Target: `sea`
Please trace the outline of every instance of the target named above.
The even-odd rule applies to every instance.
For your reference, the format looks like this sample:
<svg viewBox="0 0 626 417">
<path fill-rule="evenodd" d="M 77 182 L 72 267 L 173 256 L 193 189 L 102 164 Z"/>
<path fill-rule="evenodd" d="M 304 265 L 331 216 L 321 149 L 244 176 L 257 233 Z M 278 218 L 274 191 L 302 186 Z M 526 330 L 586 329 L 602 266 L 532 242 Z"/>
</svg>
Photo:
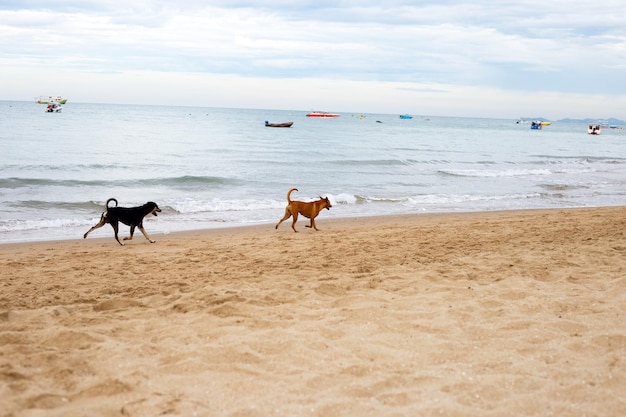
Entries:
<svg viewBox="0 0 626 417">
<path fill-rule="evenodd" d="M 44 105 L 23 101 L 0 101 L 0 243 L 71 239 L 81 239 L 85 232 L 98 221 L 108 198 L 116 198 L 120 206 L 129 207 L 155 201 L 163 211 L 156 217 L 146 218 L 144 225 L 151 235 L 191 230 L 266 224 L 269 232 L 284 213 L 287 191 L 294 186 L 293 199 L 308 201 L 327 196 L 334 206 L 317 219 L 321 227 L 325 219 L 406 214 L 449 213 L 531 209 L 589 207 L 626 205 L 626 130 L 605 128 L 599 136 L 587 135 L 587 123 L 556 121 L 538 131 L 514 119 L 444 117 L 414 114 L 412 119 L 401 119 L 398 114 L 342 113 L 336 118 L 306 118 L 307 110 L 275 110 L 145 105 L 124 105 L 75 103 L 70 100 L 60 113 L 46 113 Z M 113 237 L 109 224 L 93 232 L 90 237 Z M 266 128 L 264 122 L 295 122 L 291 128 Z M 121 235 L 127 235 L 128 227 L 121 226 Z"/>
</svg>

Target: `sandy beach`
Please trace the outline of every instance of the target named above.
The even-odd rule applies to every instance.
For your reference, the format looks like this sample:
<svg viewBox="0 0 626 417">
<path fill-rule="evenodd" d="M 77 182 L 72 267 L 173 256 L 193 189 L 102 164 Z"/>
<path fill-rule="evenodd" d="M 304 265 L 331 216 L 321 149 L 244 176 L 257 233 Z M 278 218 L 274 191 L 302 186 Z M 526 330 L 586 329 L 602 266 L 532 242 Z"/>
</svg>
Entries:
<svg viewBox="0 0 626 417">
<path fill-rule="evenodd" d="M 273 225 L 155 235 L 156 244 L 149 244 L 139 232 L 124 248 L 115 242 L 110 225 L 89 239 L 0 245 L 0 416 L 346 416 L 620 416 L 626 414 L 626 207 L 593 208 L 341 219 L 317 218 L 319 233 L 306 228 L 304 218 L 298 222 L 299 233 L 293 233 L 287 221 L 276 231 Z"/>
</svg>

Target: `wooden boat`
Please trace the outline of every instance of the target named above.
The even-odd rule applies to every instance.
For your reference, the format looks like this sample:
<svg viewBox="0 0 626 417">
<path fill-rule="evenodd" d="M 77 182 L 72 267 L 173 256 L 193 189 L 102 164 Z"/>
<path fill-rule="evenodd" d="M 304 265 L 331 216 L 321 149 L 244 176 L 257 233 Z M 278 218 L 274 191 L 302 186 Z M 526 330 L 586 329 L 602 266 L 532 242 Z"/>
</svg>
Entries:
<svg viewBox="0 0 626 417">
<path fill-rule="evenodd" d="M 340 115 L 335 113 L 321 112 L 317 111 L 313 111 L 313 112 L 307 114 L 306 117 L 325 118 L 330 118 L 339 117 Z"/>
<path fill-rule="evenodd" d="M 267 121 L 265 121 L 265 126 L 268 127 L 287 128 L 291 127 L 292 126 L 294 122 L 289 122 L 275 123 L 271 123 Z"/>
<path fill-rule="evenodd" d="M 601 125 L 599 124 L 589 124 L 588 127 L 587 132 L 588 130 L 588 134 L 595 135 L 599 135 L 601 131 Z"/>
</svg>

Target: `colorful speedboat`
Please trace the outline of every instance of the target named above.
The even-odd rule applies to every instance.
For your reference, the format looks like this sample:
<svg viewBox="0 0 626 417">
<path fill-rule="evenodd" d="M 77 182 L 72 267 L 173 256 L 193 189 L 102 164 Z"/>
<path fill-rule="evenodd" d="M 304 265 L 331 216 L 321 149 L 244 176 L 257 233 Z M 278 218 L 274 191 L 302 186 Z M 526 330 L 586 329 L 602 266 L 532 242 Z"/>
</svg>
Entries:
<svg viewBox="0 0 626 417">
<path fill-rule="evenodd" d="M 341 115 L 334 113 L 315 111 L 314 111 L 307 114 L 306 117 L 321 118 L 333 118 L 338 117 Z"/>
<path fill-rule="evenodd" d="M 530 128 L 532 129 L 536 129 L 538 130 L 545 126 L 550 126 L 552 122 L 540 120 L 534 120 L 530 122 Z"/>
</svg>

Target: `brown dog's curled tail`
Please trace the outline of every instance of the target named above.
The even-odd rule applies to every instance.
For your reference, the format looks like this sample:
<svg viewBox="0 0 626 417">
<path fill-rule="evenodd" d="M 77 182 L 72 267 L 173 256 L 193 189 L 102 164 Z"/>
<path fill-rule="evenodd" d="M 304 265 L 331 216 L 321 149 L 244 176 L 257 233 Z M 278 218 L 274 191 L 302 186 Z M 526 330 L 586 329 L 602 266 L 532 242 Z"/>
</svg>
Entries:
<svg viewBox="0 0 626 417">
<path fill-rule="evenodd" d="M 290 198 L 291 193 L 294 191 L 300 191 L 296 188 L 292 188 L 288 191 L 287 196 L 287 200 L 290 205 L 292 202 L 292 200 Z"/>
</svg>

